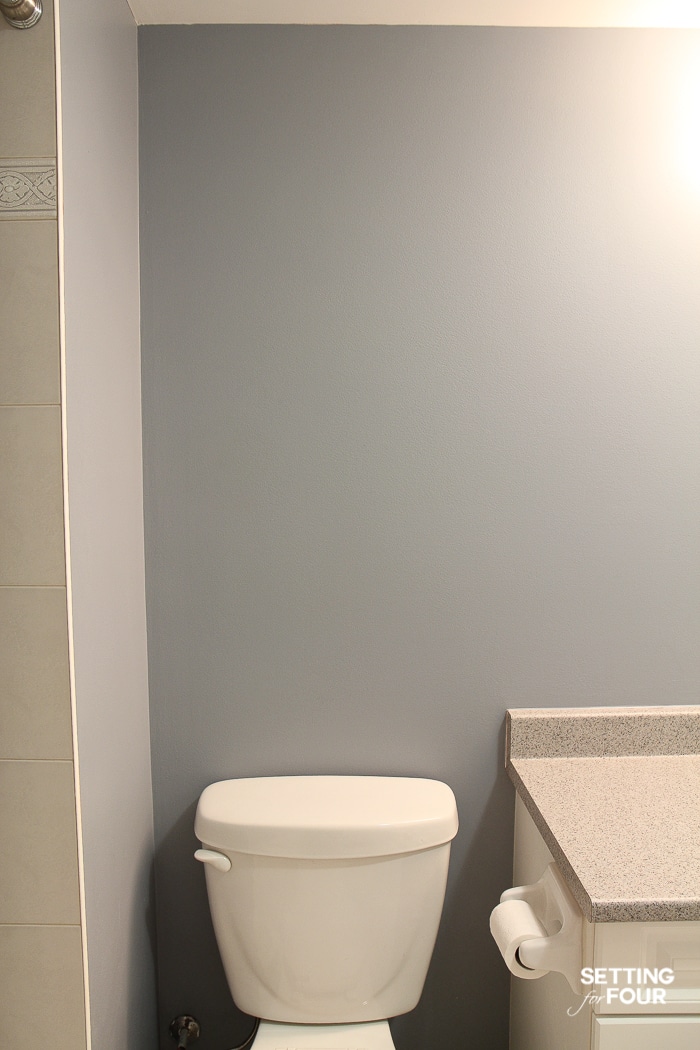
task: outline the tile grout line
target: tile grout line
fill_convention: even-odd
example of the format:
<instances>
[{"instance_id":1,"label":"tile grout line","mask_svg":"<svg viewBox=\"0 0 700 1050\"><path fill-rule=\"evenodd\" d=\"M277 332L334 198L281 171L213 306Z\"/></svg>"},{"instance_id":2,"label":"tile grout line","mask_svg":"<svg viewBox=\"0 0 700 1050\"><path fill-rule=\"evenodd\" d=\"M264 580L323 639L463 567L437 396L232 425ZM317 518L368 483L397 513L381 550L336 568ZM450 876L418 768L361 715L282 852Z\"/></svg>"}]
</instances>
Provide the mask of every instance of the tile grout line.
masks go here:
<instances>
[{"instance_id":1,"label":"tile grout line","mask_svg":"<svg viewBox=\"0 0 700 1050\"><path fill-rule=\"evenodd\" d=\"M66 583L56 584L52 583L46 584L36 584L8 583L6 584L0 583L0 591L7 590L57 590L66 591Z\"/></svg>"},{"instance_id":2,"label":"tile grout line","mask_svg":"<svg viewBox=\"0 0 700 1050\"><path fill-rule=\"evenodd\" d=\"M80 929L80 923L20 923L4 922L0 921L0 929L7 928L40 928L63 929Z\"/></svg>"},{"instance_id":3,"label":"tile grout line","mask_svg":"<svg viewBox=\"0 0 700 1050\"><path fill-rule=\"evenodd\" d=\"M35 764L40 763L42 764L51 763L73 764L73 759L55 758L4 758L0 756L0 764L5 763L31 763Z\"/></svg>"}]
</instances>

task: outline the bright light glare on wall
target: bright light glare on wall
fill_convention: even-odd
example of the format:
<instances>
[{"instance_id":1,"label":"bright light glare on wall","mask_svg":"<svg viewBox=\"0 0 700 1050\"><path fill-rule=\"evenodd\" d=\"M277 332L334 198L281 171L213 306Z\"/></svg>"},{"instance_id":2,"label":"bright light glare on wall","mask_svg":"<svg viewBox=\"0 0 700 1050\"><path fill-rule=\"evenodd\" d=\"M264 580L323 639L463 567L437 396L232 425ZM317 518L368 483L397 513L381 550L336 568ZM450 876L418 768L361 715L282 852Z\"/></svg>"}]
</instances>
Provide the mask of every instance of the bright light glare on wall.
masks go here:
<instances>
[{"instance_id":1,"label":"bright light glare on wall","mask_svg":"<svg viewBox=\"0 0 700 1050\"><path fill-rule=\"evenodd\" d=\"M682 173L689 183L700 191L700 55L699 53L682 74L680 85L680 99L677 134L678 138L678 157Z\"/></svg>"}]
</instances>

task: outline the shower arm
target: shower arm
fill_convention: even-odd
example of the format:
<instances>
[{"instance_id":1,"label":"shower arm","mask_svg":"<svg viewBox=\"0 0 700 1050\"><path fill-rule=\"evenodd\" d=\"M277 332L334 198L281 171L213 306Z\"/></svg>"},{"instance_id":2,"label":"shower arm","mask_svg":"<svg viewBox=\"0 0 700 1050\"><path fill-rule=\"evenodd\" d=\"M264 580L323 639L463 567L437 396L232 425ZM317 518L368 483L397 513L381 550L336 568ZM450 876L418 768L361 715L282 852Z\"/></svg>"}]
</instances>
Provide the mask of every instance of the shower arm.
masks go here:
<instances>
[{"instance_id":1,"label":"shower arm","mask_svg":"<svg viewBox=\"0 0 700 1050\"><path fill-rule=\"evenodd\" d=\"M42 0L0 0L0 10L9 24L15 28L22 29L30 28L38 22L42 14Z\"/></svg>"}]
</instances>

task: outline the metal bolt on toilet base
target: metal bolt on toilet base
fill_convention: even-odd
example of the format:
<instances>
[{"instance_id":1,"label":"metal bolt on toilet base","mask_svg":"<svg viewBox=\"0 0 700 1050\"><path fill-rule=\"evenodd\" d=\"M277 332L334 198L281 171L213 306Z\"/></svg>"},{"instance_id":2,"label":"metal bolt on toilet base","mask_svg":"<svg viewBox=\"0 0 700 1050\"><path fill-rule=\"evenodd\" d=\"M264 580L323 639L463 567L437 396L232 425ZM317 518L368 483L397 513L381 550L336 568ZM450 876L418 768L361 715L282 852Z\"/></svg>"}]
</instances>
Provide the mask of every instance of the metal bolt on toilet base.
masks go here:
<instances>
[{"instance_id":1,"label":"metal bolt on toilet base","mask_svg":"<svg viewBox=\"0 0 700 1050\"><path fill-rule=\"evenodd\" d=\"M177 1043L178 1050L183 1050L199 1038L200 1032L200 1026L197 1020L193 1017L189 1015L182 1015L172 1020L169 1027L170 1034Z\"/></svg>"}]
</instances>

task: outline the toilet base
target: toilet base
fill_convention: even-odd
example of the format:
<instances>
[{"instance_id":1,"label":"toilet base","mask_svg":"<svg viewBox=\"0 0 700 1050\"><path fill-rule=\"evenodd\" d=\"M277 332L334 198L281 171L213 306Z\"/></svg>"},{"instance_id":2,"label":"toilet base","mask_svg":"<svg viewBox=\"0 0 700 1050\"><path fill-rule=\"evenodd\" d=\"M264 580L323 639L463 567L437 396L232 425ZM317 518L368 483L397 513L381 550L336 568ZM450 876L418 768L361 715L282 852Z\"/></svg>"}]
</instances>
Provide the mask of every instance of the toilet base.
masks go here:
<instances>
[{"instance_id":1,"label":"toilet base","mask_svg":"<svg viewBox=\"0 0 700 1050\"><path fill-rule=\"evenodd\" d=\"M332 1025L305 1025L262 1021L250 1050L395 1050L387 1020L381 1020L367 1023Z\"/></svg>"}]
</instances>

